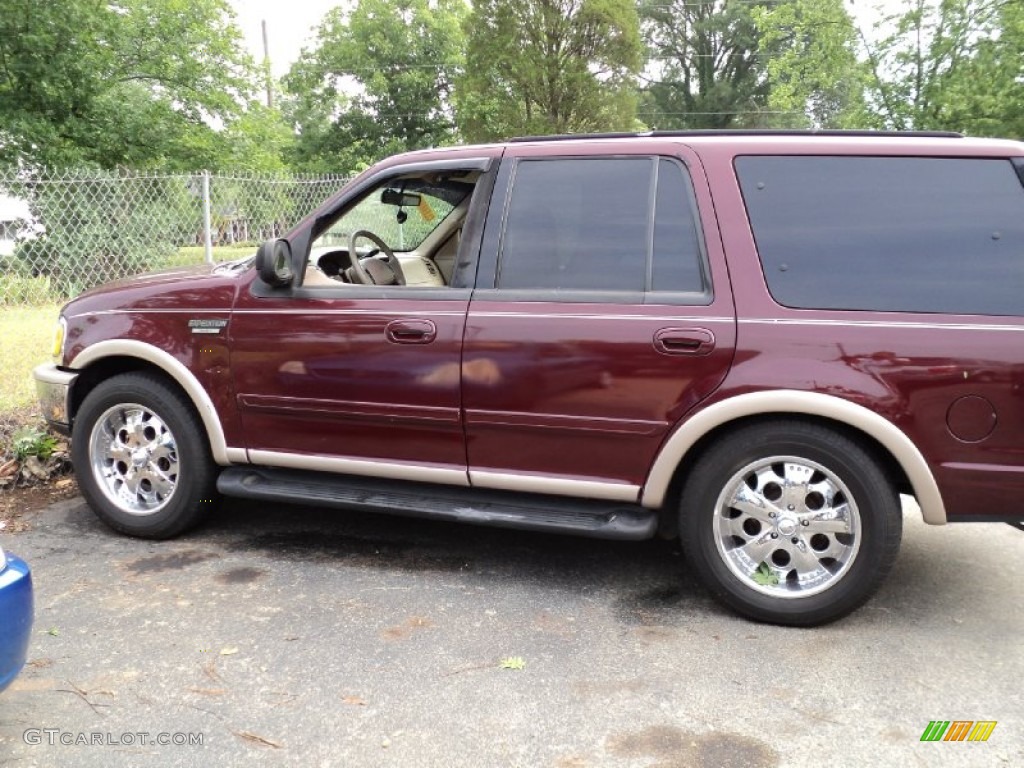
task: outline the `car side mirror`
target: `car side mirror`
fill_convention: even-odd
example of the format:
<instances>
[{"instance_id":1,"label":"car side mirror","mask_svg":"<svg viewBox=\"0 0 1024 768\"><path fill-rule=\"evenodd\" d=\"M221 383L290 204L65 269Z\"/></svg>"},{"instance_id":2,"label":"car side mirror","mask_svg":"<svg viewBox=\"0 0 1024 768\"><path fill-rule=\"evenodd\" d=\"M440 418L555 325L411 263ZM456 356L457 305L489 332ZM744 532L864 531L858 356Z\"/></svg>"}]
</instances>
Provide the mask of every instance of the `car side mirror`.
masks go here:
<instances>
[{"instance_id":1,"label":"car side mirror","mask_svg":"<svg viewBox=\"0 0 1024 768\"><path fill-rule=\"evenodd\" d=\"M279 287L288 286L293 282L294 274L291 261L292 255L289 241L282 239L266 240L259 248L256 255L255 264L258 273L261 279L270 286Z\"/></svg>"}]
</instances>

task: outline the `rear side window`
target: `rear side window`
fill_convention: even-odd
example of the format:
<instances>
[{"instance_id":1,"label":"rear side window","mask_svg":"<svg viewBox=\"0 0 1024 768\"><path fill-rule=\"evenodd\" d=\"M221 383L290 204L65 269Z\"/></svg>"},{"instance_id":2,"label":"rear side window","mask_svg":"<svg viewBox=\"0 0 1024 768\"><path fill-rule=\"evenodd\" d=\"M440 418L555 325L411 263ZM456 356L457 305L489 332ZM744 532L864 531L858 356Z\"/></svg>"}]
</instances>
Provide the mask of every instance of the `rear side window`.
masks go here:
<instances>
[{"instance_id":1,"label":"rear side window","mask_svg":"<svg viewBox=\"0 0 1024 768\"><path fill-rule=\"evenodd\" d=\"M567 158L522 160L517 163L506 215L497 279L497 288L567 292L617 292L638 293L649 291L705 294L706 284L700 234L696 219L696 203L690 179L680 163L652 157L619 157L615 158Z\"/></svg>"},{"instance_id":2,"label":"rear side window","mask_svg":"<svg viewBox=\"0 0 1024 768\"><path fill-rule=\"evenodd\" d=\"M776 301L789 307L989 315L1024 315L1024 189L1011 161L998 159L868 157L762 156L736 158L736 168L768 286Z\"/></svg>"}]
</instances>

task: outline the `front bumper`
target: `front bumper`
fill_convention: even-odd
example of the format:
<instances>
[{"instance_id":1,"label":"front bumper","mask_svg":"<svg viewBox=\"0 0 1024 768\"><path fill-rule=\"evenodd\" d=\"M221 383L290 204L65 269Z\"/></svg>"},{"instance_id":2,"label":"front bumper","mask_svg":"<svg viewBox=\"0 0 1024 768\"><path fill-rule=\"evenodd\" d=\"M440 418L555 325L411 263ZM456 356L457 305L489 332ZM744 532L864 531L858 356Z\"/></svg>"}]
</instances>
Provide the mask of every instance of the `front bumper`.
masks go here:
<instances>
[{"instance_id":1,"label":"front bumper","mask_svg":"<svg viewBox=\"0 0 1024 768\"><path fill-rule=\"evenodd\" d=\"M52 364L44 364L36 367L33 372L43 416L53 429L63 434L69 434L71 425L70 410L70 396L72 387L79 374L62 370Z\"/></svg>"},{"instance_id":2,"label":"front bumper","mask_svg":"<svg viewBox=\"0 0 1024 768\"><path fill-rule=\"evenodd\" d=\"M26 660L33 620L33 589L30 569L26 563L7 553L7 566L0 574L0 648L0 692L8 687L22 668Z\"/></svg>"}]
</instances>

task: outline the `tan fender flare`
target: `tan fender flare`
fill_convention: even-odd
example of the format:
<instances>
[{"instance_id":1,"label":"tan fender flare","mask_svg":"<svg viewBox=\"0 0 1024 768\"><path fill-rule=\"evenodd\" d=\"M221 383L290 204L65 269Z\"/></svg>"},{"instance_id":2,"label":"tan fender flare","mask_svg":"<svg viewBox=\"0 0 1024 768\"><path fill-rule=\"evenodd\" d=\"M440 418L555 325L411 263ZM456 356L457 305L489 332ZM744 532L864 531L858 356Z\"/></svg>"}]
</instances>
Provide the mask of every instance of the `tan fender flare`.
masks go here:
<instances>
[{"instance_id":1,"label":"tan fender flare","mask_svg":"<svg viewBox=\"0 0 1024 768\"><path fill-rule=\"evenodd\" d=\"M190 370L182 363L167 352L150 344L134 340L116 339L99 342L88 347L78 354L71 363L70 368L80 370L106 358L115 357L126 357L142 360L157 367L179 384L193 404L202 421L210 443L212 456L217 464L225 466L234 463L247 463L245 449L227 447L222 425L210 396Z\"/></svg>"},{"instance_id":2,"label":"tan fender flare","mask_svg":"<svg viewBox=\"0 0 1024 768\"><path fill-rule=\"evenodd\" d=\"M798 414L822 417L845 424L873 438L887 450L901 467L909 480L926 524L946 525L945 507L933 474L922 454L906 434L887 419L865 407L831 395L793 390L772 390L739 395L716 403L700 411L677 427L660 451L642 491L641 504L646 507L657 508L663 505L670 482L677 468L685 459L691 448L704 436L720 426L751 416Z\"/></svg>"}]
</instances>

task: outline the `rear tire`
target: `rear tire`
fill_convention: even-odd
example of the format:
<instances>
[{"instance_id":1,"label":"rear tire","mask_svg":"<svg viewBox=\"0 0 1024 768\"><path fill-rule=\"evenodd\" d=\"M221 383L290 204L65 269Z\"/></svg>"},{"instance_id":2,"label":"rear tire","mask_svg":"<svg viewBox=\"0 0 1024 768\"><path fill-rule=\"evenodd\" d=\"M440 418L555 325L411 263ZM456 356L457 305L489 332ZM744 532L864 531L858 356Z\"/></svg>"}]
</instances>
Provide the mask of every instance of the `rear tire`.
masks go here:
<instances>
[{"instance_id":1,"label":"rear tire","mask_svg":"<svg viewBox=\"0 0 1024 768\"><path fill-rule=\"evenodd\" d=\"M696 462L684 485L681 498L680 536L688 560L716 600L754 620L786 625L811 626L834 621L859 607L874 593L894 565L902 534L902 510L896 489L870 452L859 442L822 425L793 420L762 423L735 431L711 446Z\"/></svg>"},{"instance_id":2,"label":"rear tire","mask_svg":"<svg viewBox=\"0 0 1024 768\"><path fill-rule=\"evenodd\" d=\"M92 509L103 522L119 532L142 538L168 539L194 526L217 502L216 486L217 468L213 462L207 437L189 400L160 377L146 372L117 375L96 386L86 397L74 420L71 456L80 489Z\"/></svg>"}]
</instances>

